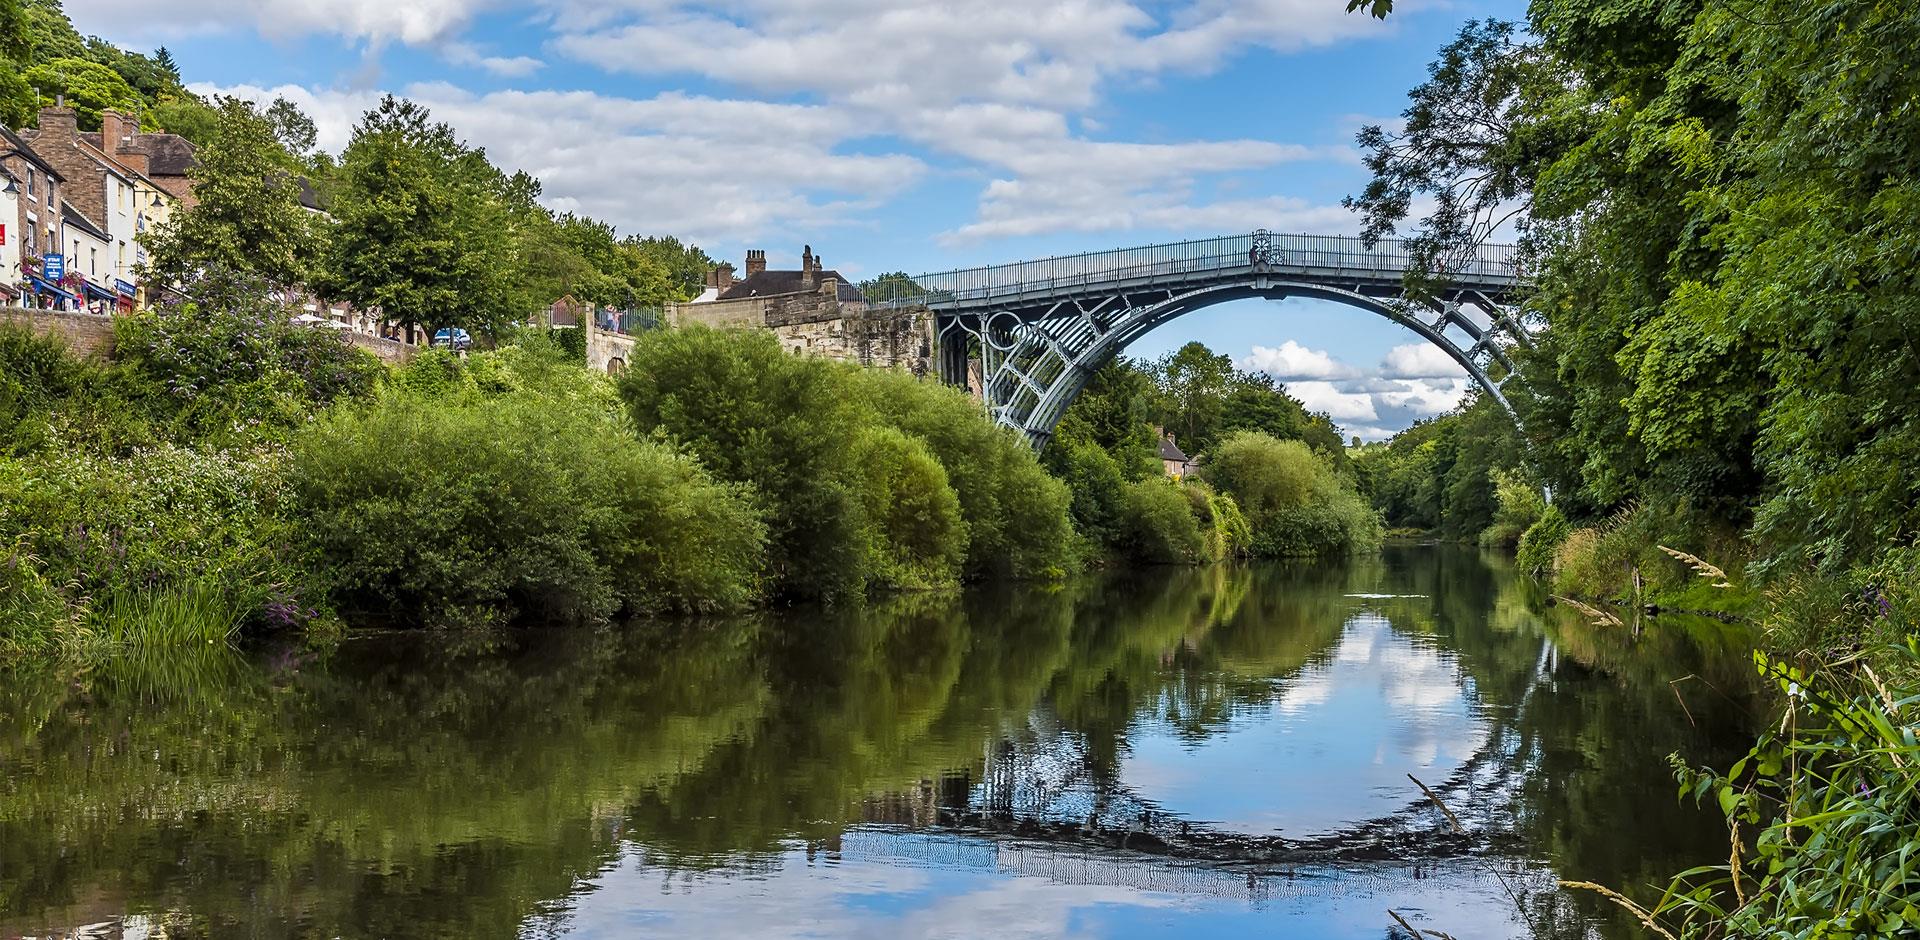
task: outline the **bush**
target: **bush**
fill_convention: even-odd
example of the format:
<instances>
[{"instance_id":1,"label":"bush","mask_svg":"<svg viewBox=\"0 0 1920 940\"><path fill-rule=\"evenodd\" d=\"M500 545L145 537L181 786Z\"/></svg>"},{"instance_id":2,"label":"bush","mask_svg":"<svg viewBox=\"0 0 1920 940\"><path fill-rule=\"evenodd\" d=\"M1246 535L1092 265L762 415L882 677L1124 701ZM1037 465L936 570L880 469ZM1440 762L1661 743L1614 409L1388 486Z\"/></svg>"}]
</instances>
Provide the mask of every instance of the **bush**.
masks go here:
<instances>
[{"instance_id":1,"label":"bush","mask_svg":"<svg viewBox=\"0 0 1920 940\"><path fill-rule=\"evenodd\" d=\"M221 276L186 285L194 299L172 301L131 316L115 318L117 362L140 377L168 399L189 433L211 433L239 429L299 426L317 407L369 392L385 369L372 355L353 346L338 332L292 326L288 320L300 311L274 300L264 284L236 276Z\"/></svg>"},{"instance_id":2,"label":"bush","mask_svg":"<svg viewBox=\"0 0 1920 940\"><path fill-rule=\"evenodd\" d=\"M1680 920L1676 933L1682 937L1768 937L1910 936L1920 919L1920 872L1913 862L1920 849L1920 776L1911 762L1916 747L1910 712L1920 697L1892 692L1874 675L1847 674L1851 660L1834 661L1811 670L1756 654L1761 675L1776 684L1790 709L1779 734L1769 732L1724 774L1692 769L1673 759L1683 792L1700 801L1711 795L1727 819L1736 850L1731 864L1696 868L1677 877L1655 913ZM1920 641L1910 635L1878 654L1910 675L1920 671Z\"/></svg>"},{"instance_id":3,"label":"bush","mask_svg":"<svg viewBox=\"0 0 1920 940\"><path fill-rule=\"evenodd\" d=\"M899 515L930 511L932 492L882 492L851 457L854 448L876 442L869 430L889 427L922 446L943 469L963 524L950 530L965 539L961 572L968 577L999 576L1027 577L1059 574L1073 559L1067 489L1047 475L1022 440L991 422L965 394L909 376L791 355L770 334L693 329L654 331L640 338L618 387L638 427L659 430L683 443L722 479L753 485L768 513L774 582L784 595L830 598L857 593L868 583L893 583L900 574L917 584L944 564L945 550L877 544ZM920 559L902 568L897 563L907 557Z\"/></svg>"},{"instance_id":4,"label":"bush","mask_svg":"<svg viewBox=\"0 0 1920 940\"><path fill-rule=\"evenodd\" d=\"M1043 456L1049 471L1067 486L1069 494L1069 514L1075 530L1092 550L1109 551L1119 544L1125 524L1126 506L1125 496L1127 482L1119 461L1095 442L1083 440L1063 440L1057 435Z\"/></svg>"},{"instance_id":5,"label":"bush","mask_svg":"<svg viewBox=\"0 0 1920 940\"><path fill-rule=\"evenodd\" d=\"M335 412L296 439L291 476L306 539L332 575L332 597L343 610L408 623L462 619L507 620L538 617L578 621L604 618L620 611L737 609L755 597L764 530L743 492L714 482L690 460L657 443L643 442L603 415L569 413L537 395L429 398L395 393L366 410Z\"/></svg>"},{"instance_id":6,"label":"bush","mask_svg":"<svg viewBox=\"0 0 1920 940\"><path fill-rule=\"evenodd\" d=\"M1489 474L1494 486L1496 507L1491 524L1480 532L1478 542L1485 547L1516 549L1520 539L1540 518L1547 508L1541 488L1519 473L1495 468Z\"/></svg>"},{"instance_id":7,"label":"bush","mask_svg":"<svg viewBox=\"0 0 1920 940\"><path fill-rule=\"evenodd\" d=\"M1251 553L1266 557L1325 556L1377 549L1382 536L1379 517L1347 479L1335 472L1331 465L1301 442L1279 440L1258 432L1239 432L1220 442L1202 471L1207 481L1236 500L1252 531Z\"/></svg>"},{"instance_id":8,"label":"bush","mask_svg":"<svg viewBox=\"0 0 1920 940\"><path fill-rule=\"evenodd\" d=\"M770 333L722 332L696 327L652 332L637 338L630 367L618 379L619 392L640 430L659 429L691 451L718 478L754 487L768 525L769 570L775 590L789 596L825 598L857 595L866 584L875 553L862 501L849 486L847 456L864 422L863 407L831 362L788 355Z\"/></svg>"},{"instance_id":9,"label":"bush","mask_svg":"<svg viewBox=\"0 0 1920 940\"><path fill-rule=\"evenodd\" d=\"M1554 573L1555 555L1572 530L1571 525L1557 505L1547 505L1533 524L1527 528L1520 538L1516 550L1516 562L1521 571L1534 578L1548 578Z\"/></svg>"},{"instance_id":10,"label":"bush","mask_svg":"<svg viewBox=\"0 0 1920 940\"><path fill-rule=\"evenodd\" d=\"M163 446L107 462L73 452L50 452L30 459L0 458L0 545L7 548L0 579L10 587L0 601L0 646L20 650L49 649L100 640L169 644L228 636L250 622L266 623L270 614L286 624L312 597L307 569L289 548L289 532L282 515L285 497L278 456L271 451L223 453ZM154 617L140 611L167 606L194 616Z\"/></svg>"},{"instance_id":11,"label":"bush","mask_svg":"<svg viewBox=\"0 0 1920 940\"><path fill-rule=\"evenodd\" d=\"M1186 493L1177 484L1163 478L1147 478L1126 485L1123 491L1124 521L1115 548L1122 557L1138 563L1161 564L1193 564L1202 560L1206 550L1205 540Z\"/></svg>"},{"instance_id":12,"label":"bush","mask_svg":"<svg viewBox=\"0 0 1920 940\"><path fill-rule=\"evenodd\" d=\"M1228 495L1216 492L1202 481L1188 480L1181 484L1201 525L1205 541L1204 557L1213 562L1248 555L1252 546L1252 533L1250 525L1236 502Z\"/></svg>"},{"instance_id":13,"label":"bush","mask_svg":"<svg viewBox=\"0 0 1920 940\"><path fill-rule=\"evenodd\" d=\"M868 427L847 453L867 518L873 527L873 576L878 583L906 587L929 587L956 583L967 552L967 530L955 492L948 482L948 474L922 441L890 428Z\"/></svg>"},{"instance_id":14,"label":"bush","mask_svg":"<svg viewBox=\"0 0 1920 940\"><path fill-rule=\"evenodd\" d=\"M1066 486L1048 474L1024 439L989 419L971 397L959 390L894 371L846 368L843 372L863 387L865 400L882 421L924 442L946 469L968 528L967 575L974 577L1056 577L1074 564L1074 535L1069 516L1071 498Z\"/></svg>"}]
</instances>

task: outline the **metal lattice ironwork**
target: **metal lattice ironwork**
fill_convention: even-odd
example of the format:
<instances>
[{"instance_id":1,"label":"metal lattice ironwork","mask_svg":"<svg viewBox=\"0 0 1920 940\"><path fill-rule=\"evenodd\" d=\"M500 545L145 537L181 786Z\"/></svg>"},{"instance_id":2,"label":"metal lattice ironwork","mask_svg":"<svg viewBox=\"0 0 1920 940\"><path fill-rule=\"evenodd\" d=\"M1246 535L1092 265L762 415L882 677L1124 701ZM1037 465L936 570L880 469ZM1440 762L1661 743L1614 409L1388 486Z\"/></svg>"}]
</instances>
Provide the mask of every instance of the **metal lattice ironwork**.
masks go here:
<instances>
[{"instance_id":1,"label":"metal lattice ironwork","mask_svg":"<svg viewBox=\"0 0 1920 940\"><path fill-rule=\"evenodd\" d=\"M922 275L910 282L918 290L883 303L924 304L936 313L942 379L978 391L995 417L1041 446L1094 371L1148 331L1187 313L1233 299L1305 297L1333 301L1377 313L1413 331L1449 354L1486 393L1511 410L1500 386L1513 369L1507 350L1529 342L1524 326L1508 303L1524 281L1514 246L1489 244L1451 262L1434 297L1417 301L1406 296L1402 285L1412 260L1404 241L1384 239L1370 247L1358 238L1256 233Z\"/></svg>"}]
</instances>

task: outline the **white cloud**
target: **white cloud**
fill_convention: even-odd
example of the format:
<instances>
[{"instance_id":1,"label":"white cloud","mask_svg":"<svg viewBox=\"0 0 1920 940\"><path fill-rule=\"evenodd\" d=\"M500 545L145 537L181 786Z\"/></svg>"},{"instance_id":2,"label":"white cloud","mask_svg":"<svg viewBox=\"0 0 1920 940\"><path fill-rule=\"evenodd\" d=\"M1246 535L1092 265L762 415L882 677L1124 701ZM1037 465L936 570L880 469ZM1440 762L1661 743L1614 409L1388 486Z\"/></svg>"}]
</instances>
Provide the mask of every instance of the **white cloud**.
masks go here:
<instances>
[{"instance_id":1,"label":"white cloud","mask_svg":"<svg viewBox=\"0 0 1920 940\"><path fill-rule=\"evenodd\" d=\"M1461 378L1467 375L1466 370L1448 354L1439 347L1427 342L1420 342L1395 346L1388 351L1382 361L1379 374L1386 377L1409 379Z\"/></svg>"},{"instance_id":2,"label":"white cloud","mask_svg":"<svg viewBox=\"0 0 1920 940\"><path fill-rule=\"evenodd\" d=\"M1238 364L1241 369L1264 372L1283 382L1303 380L1325 380L1355 377L1360 374L1358 369L1334 359L1328 352L1308 348L1292 340L1287 340L1279 347L1254 346L1250 355L1240 358Z\"/></svg>"},{"instance_id":3,"label":"white cloud","mask_svg":"<svg viewBox=\"0 0 1920 940\"><path fill-rule=\"evenodd\" d=\"M224 32L250 27L271 38L288 38L311 34L331 34L377 42L396 41L412 45L431 43L460 32L476 14L493 5L492 0L192 0L158 4L143 0L74 0L65 7L82 32L101 32L117 38L129 33L158 37Z\"/></svg>"},{"instance_id":4,"label":"white cloud","mask_svg":"<svg viewBox=\"0 0 1920 940\"><path fill-rule=\"evenodd\" d=\"M900 153L845 153L839 148L858 130L834 107L704 98L674 93L639 100L587 92L499 92L477 95L437 82L402 89L505 168L526 170L543 180L545 203L558 210L583 212L614 223L626 233L671 233L703 243L743 241L783 229L814 229L846 220L918 179L926 168L918 158ZM343 148L361 114L378 103L379 93L280 88L195 86L197 92L234 94L261 101L284 95L308 112L319 127L322 147Z\"/></svg>"},{"instance_id":5,"label":"white cloud","mask_svg":"<svg viewBox=\"0 0 1920 940\"><path fill-rule=\"evenodd\" d=\"M451 42L443 45L442 54L451 64L480 68L502 77L516 78L528 76L542 68L545 63L538 59L527 56L515 56L507 57L486 55L472 44L463 42Z\"/></svg>"},{"instance_id":6,"label":"white cloud","mask_svg":"<svg viewBox=\"0 0 1920 940\"><path fill-rule=\"evenodd\" d=\"M1464 370L1439 348L1422 341L1391 348L1376 368L1362 369L1344 362L1327 353L1289 340L1278 347L1258 346L1235 362L1241 369L1264 372L1284 384L1288 393L1301 400L1309 410L1325 413L1347 433L1368 440L1384 439L1418 419L1440 414L1459 406L1471 383Z\"/></svg>"}]
</instances>

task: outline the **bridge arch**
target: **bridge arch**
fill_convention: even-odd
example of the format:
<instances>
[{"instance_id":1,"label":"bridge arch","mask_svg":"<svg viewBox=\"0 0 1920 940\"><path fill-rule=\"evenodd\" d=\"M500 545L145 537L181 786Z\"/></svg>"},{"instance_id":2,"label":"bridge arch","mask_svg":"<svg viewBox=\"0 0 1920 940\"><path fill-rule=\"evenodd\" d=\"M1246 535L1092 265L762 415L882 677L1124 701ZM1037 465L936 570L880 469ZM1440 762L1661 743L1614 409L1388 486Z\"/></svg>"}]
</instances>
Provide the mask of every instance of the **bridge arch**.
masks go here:
<instances>
[{"instance_id":1,"label":"bridge arch","mask_svg":"<svg viewBox=\"0 0 1920 940\"><path fill-rule=\"evenodd\" d=\"M1483 389L1512 413L1500 385L1513 370L1506 349L1530 342L1518 317L1505 305L1524 282L1513 246L1483 244L1447 261L1447 283L1429 297L1409 298L1402 284L1415 259L1405 243L1389 239L1373 242L1341 236L1278 235L1261 230L1250 234L1084 254L925 275L914 280L924 292L910 301L932 308L937 323L940 372L944 380L976 389L998 421L1021 431L1037 447L1042 445L1097 368L1149 331L1199 309L1239 299L1313 298L1355 307L1385 317L1442 349Z\"/></svg>"},{"instance_id":2,"label":"bridge arch","mask_svg":"<svg viewBox=\"0 0 1920 940\"><path fill-rule=\"evenodd\" d=\"M1505 375L1512 374L1512 363L1497 345L1489 345L1489 358L1502 364L1502 378L1496 380L1470 350L1462 348L1446 334L1447 322L1443 319L1437 323L1424 321L1402 304L1352 291L1320 285L1280 280L1262 285L1223 285L1197 289L1151 306L1120 328L1104 334L1081 354L1045 394L1021 428L1038 445L1043 443L1100 366L1148 333L1183 316L1222 303L1246 299L1277 301L1290 298L1308 298L1334 302L1374 313L1412 331L1441 350L1462 367L1475 383L1512 416L1513 408L1501 390Z\"/></svg>"}]
</instances>

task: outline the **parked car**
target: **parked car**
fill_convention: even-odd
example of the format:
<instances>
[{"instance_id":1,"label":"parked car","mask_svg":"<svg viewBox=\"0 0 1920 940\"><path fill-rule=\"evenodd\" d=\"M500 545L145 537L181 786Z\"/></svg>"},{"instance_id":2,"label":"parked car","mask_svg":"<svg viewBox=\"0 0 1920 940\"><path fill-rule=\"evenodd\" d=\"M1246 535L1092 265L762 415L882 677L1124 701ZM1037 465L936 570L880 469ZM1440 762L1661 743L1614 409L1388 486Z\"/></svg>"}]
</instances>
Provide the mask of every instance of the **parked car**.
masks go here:
<instances>
[{"instance_id":1,"label":"parked car","mask_svg":"<svg viewBox=\"0 0 1920 940\"><path fill-rule=\"evenodd\" d=\"M465 329L456 328L440 328L434 335L431 341L431 345L437 347L445 346L457 351L465 351L471 347L471 337Z\"/></svg>"}]
</instances>

